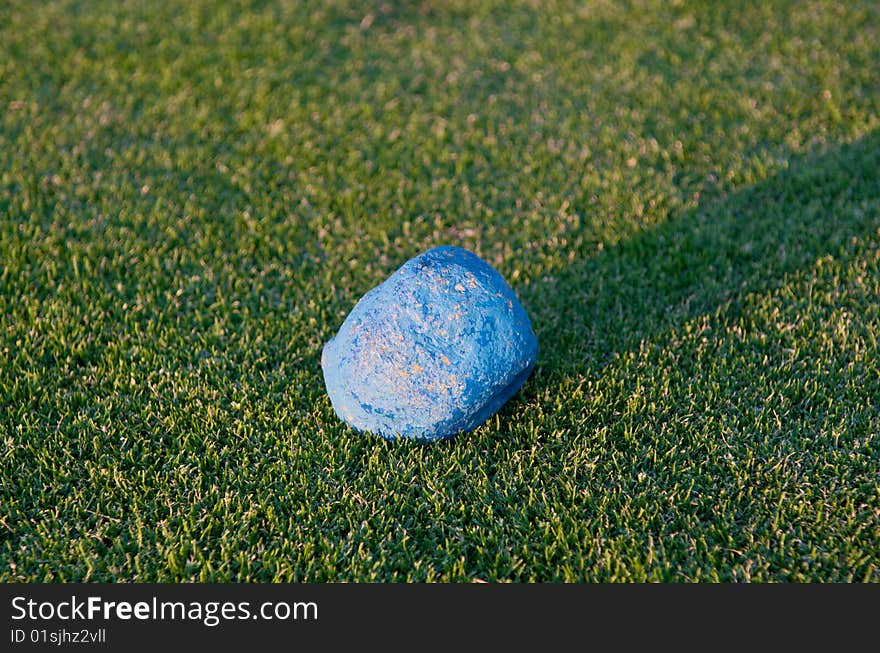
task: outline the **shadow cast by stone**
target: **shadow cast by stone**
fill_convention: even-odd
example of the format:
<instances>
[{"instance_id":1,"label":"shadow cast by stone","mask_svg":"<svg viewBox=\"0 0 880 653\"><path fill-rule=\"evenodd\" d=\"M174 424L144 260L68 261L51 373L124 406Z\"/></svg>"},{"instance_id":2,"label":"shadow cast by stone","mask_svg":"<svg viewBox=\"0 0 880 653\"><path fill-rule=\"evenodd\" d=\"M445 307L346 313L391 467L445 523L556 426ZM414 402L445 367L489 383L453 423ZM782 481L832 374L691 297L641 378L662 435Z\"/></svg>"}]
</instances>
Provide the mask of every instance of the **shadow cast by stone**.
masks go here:
<instances>
[{"instance_id":1,"label":"shadow cast by stone","mask_svg":"<svg viewBox=\"0 0 880 653\"><path fill-rule=\"evenodd\" d=\"M542 348L534 378L525 387L526 397L553 386L561 375L597 375L614 356L630 351L695 318L726 304L735 316L745 295L772 289L786 275L813 265L822 255L846 256L853 243L877 232L880 216L867 205L880 199L880 132L875 131L852 143L831 147L815 154L791 158L789 167L759 184L712 199L692 210L619 244L560 269L517 291L532 318Z\"/></svg>"}]
</instances>

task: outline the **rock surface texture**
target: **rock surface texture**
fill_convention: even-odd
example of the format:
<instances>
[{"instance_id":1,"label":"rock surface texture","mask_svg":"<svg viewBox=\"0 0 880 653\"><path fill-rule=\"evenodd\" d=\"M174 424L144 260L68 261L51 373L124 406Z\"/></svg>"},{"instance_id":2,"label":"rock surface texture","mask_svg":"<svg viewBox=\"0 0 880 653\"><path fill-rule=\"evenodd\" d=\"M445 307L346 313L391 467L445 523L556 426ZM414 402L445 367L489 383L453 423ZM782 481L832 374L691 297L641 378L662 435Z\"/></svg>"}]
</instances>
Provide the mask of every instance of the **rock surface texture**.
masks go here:
<instances>
[{"instance_id":1,"label":"rock surface texture","mask_svg":"<svg viewBox=\"0 0 880 653\"><path fill-rule=\"evenodd\" d=\"M436 441L477 427L504 405L526 381L536 363L538 344L527 313L500 274L474 254L458 247L436 247L408 261L383 283L365 294L347 317L336 336L323 346L322 365L325 383L332 404L339 417L354 428L390 438L402 437Z\"/></svg>"}]
</instances>

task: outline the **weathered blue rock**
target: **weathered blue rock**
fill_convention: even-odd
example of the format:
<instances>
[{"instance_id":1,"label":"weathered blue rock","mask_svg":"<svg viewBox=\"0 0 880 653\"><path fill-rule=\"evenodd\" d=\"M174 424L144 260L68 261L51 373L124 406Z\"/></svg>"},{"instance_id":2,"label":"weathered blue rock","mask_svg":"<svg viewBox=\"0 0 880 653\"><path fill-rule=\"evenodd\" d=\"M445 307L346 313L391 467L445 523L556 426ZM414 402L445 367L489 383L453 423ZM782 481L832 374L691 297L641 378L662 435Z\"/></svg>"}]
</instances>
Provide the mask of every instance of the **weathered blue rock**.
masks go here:
<instances>
[{"instance_id":1,"label":"weathered blue rock","mask_svg":"<svg viewBox=\"0 0 880 653\"><path fill-rule=\"evenodd\" d=\"M500 274L471 252L454 246L436 247L408 261L387 280L364 295L344 321L337 335L324 346L322 360L324 379L331 402L339 417L357 430L372 432L387 438L403 437L437 441L477 427L504 405L525 382L535 365L538 347L527 313Z\"/></svg>"}]
</instances>

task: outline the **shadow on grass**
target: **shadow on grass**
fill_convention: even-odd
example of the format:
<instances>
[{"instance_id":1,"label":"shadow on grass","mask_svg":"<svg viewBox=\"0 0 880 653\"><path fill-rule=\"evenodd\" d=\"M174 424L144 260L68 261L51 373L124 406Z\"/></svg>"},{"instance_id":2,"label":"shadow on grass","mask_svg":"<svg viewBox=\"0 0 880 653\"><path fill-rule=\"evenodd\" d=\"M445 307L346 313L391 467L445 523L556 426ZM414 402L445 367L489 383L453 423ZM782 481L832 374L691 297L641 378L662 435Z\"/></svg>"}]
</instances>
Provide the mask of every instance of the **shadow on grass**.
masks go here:
<instances>
[{"instance_id":1,"label":"shadow on grass","mask_svg":"<svg viewBox=\"0 0 880 653\"><path fill-rule=\"evenodd\" d=\"M550 388L561 375L598 375L614 356L631 350L726 304L735 317L746 294L771 290L788 274L811 267L818 258L828 255L844 257L857 241L877 232L880 221L875 202L880 198L880 132L875 131L852 143L827 148L821 152L792 159L788 168L759 184L711 200L615 246L552 273L518 292L530 313L541 347L535 378L527 385L526 395Z\"/></svg>"}]
</instances>

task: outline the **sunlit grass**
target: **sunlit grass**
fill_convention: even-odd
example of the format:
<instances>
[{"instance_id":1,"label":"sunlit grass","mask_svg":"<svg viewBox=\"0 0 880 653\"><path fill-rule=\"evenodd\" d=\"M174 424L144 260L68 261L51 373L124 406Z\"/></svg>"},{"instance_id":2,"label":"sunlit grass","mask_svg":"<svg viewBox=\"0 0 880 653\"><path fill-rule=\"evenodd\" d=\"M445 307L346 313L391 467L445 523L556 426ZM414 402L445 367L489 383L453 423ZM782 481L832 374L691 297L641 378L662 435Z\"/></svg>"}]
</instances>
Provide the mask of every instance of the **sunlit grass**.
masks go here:
<instances>
[{"instance_id":1,"label":"sunlit grass","mask_svg":"<svg viewBox=\"0 0 880 653\"><path fill-rule=\"evenodd\" d=\"M880 306L880 7L868 2L396 3L23 2L0 7L0 580L269 581L277 580L756 581L880 580ZM323 388L319 351L358 298L412 256L439 243L466 246L493 264L514 287L532 318L542 351L534 375L513 401L479 430L430 447L354 434L336 419Z\"/></svg>"}]
</instances>

